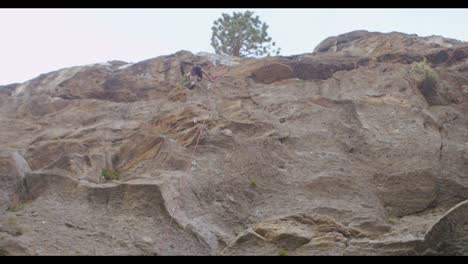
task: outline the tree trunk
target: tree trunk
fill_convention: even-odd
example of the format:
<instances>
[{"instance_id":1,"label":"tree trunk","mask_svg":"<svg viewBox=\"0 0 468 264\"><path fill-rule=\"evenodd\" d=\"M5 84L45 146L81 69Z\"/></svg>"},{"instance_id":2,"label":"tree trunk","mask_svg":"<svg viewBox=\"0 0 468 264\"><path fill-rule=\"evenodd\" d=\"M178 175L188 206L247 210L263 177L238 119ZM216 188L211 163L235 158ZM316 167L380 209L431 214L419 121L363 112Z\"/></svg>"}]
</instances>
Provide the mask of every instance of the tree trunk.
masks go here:
<instances>
[{"instance_id":1,"label":"tree trunk","mask_svg":"<svg viewBox=\"0 0 468 264\"><path fill-rule=\"evenodd\" d=\"M233 51L233 56L240 57L240 48L238 48L236 47Z\"/></svg>"}]
</instances>

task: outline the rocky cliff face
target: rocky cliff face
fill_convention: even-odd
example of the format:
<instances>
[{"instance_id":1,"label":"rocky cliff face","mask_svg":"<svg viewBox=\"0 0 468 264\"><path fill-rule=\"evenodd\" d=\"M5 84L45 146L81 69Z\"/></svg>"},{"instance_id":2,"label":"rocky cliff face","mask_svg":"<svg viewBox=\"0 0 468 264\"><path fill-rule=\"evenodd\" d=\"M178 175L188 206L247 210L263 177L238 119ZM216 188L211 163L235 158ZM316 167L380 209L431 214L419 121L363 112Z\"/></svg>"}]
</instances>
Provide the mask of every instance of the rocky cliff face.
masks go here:
<instances>
[{"instance_id":1,"label":"rocky cliff face","mask_svg":"<svg viewBox=\"0 0 468 264\"><path fill-rule=\"evenodd\" d=\"M119 61L69 68L45 74L27 82L0 87L0 254L61 255L65 254L132 255L386 255L467 254L468 229L466 225L468 186L468 44L436 36L423 38L413 35L357 31L324 40L311 54L259 59L239 59L184 51L132 64ZM194 91L184 88L180 64L184 61L201 63L215 81L204 80Z\"/></svg>"}]
</instances>

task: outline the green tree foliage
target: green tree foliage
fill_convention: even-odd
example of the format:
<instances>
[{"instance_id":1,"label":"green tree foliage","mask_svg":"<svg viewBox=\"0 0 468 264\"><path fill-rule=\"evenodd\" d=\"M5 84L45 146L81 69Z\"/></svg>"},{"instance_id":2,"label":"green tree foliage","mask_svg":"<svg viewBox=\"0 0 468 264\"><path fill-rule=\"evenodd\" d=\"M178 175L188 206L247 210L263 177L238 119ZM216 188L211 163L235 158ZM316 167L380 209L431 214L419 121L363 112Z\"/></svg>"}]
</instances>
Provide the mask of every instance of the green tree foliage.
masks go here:
<instances>
[{"instance_id":1,"label":"green tree foliage","mask_svg":"<svg viewBox=\"0 0 468 264\"><path fill-rule=\"evenodd\" d=\"M268 25L260 20L258 16L254 16L254 12L247 11L243 13L239 12L235 12L231 15L223 13L221 18L215 20L212 29L212 33L211 44L214 48L216 53L219 54L230 55L239 57L268 55L269 57L272 53L278 56L280 49L275 49L276 44L267 34Z\"/></svg>"}]
</instances>

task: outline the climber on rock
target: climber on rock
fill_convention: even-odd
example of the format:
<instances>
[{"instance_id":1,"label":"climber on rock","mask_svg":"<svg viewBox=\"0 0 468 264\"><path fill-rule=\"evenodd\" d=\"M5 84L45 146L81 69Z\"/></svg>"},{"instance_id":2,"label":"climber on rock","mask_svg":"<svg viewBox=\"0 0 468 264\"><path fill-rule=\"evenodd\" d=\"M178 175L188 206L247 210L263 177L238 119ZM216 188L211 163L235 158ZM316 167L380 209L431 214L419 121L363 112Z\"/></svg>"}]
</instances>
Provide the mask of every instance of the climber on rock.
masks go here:
<instances>
[{"instance_id":1,"label":"climber on rock","mask_svg":"<svg viewBox=\"0 0 468 264\"><path fill-rule=\"evenodd\" d=\"M212 80L208 73L205 72L200 64L196 64L184 62L181 65L181 71L182 75L186 77L188 79L189 83L187 88L191 90L194 89L197 83L203 80L203 75L205 75L210 81ZM191 64L192 66L190 71L185 74L183 66L183 64Z\"/></svg>"},{"instance_id":2,"label":"climber on rock","mask_svg":"<svg viewBox=\"0 0 468 264\"><path fill-rule=\"evenodd\" d=\"M189 78L190 82L189 87L188 87L190 90L194 88L196 84L202 80L203 78L203 71L201 66L197 64L195 64L191 69Z\"/></svg>"}]
</instances>

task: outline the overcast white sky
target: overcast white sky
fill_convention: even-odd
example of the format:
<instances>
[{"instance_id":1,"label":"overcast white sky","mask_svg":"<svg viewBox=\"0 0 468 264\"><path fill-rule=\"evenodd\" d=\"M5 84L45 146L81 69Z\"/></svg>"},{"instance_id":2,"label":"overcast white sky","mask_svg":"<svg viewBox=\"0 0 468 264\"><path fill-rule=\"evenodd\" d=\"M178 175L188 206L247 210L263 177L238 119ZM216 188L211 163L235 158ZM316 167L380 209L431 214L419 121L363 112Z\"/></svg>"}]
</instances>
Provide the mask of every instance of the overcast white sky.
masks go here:
<instances>
[{"instance_id":1,"label":"overcast white sky","mask_svg":"<svg viewBox=\"0 0 468 264\"><path fill-rule=\"evenodd\" d=\"M224 12L242 11L246 9L216 9L211 9L0 9L0 85L28 80L40 74L66 67L115 60L134 62L162 55L170 54L183 49L196 53L200 51L213 52L210 42L212 23ZM311 52L319 42L327 37L359 29L383 32L396 31L424 36L436 35L468 41L468 9L251 9L270 25L269 34L282 50L281 56Z\"/></svg>"}]
</instances>

